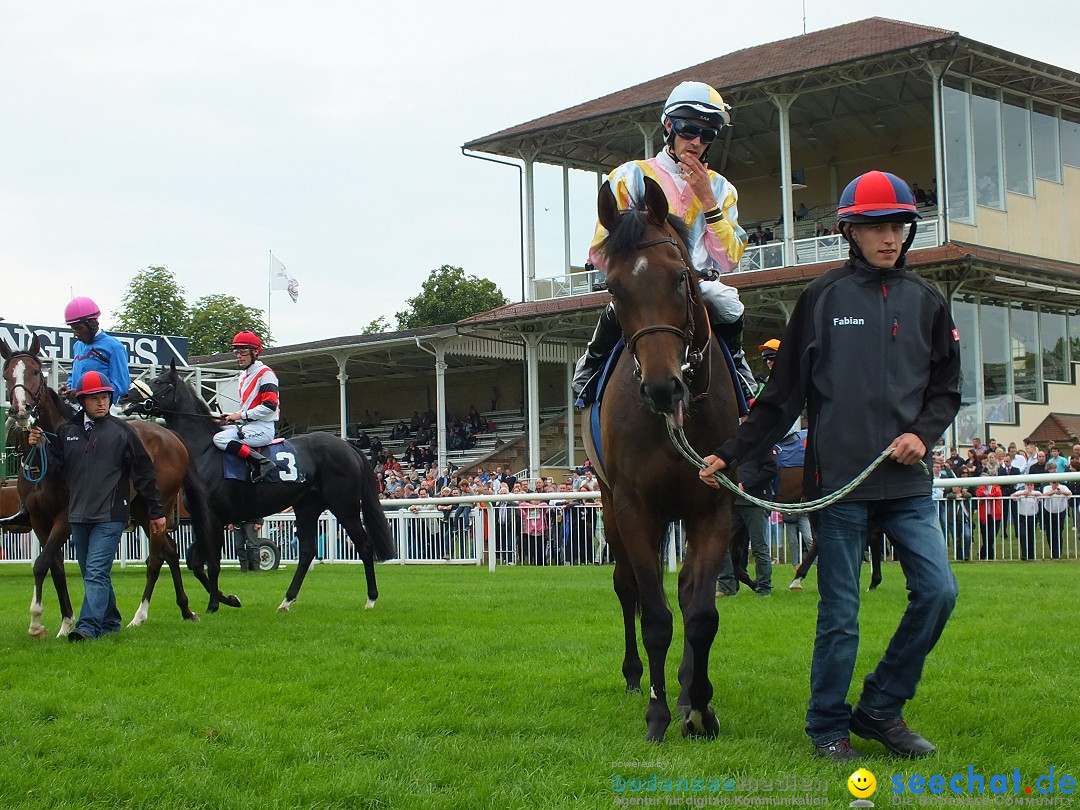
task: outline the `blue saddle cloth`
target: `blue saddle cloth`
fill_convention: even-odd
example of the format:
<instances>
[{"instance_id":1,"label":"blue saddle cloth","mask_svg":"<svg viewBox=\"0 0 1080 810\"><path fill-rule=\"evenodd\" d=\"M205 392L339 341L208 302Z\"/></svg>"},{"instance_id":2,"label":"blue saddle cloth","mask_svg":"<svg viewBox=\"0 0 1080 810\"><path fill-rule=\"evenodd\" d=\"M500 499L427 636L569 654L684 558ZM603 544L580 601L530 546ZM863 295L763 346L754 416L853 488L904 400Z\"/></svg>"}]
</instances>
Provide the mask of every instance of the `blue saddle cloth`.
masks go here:
<instances>
[{"instance_id":1,"label":"blue saddle cloth","mask_svg":"<svg viewBox=\"0 0 1080 810\"><path fill-rule=\"evenodd\" d=\"M274 461L277 469L258 483L300 483L306 479L304 472L298 468L298 455L293 444L284 438L275 439L269 446L251 448ZM229 453L222 453L224 479L251 482L252 467L247 461Z\"/></svg>"},{"instance_id":2,"label":"blue saddle cloth","mask_svg":"<svg viewBox=\"0 0 1080 810\"><path fill-rule=\"evenodd\" d=\"M787 436L776 445L778 466L781 468L804 467L806 445L807 429L802 429Z\"/></svg>"},{"instance_id":3,"label":"blue saddle cloth","mask_svg":"<svg viewBox=\"0 0 1080 810\"><path fill-rule=\"evenodd\" d=\"M620 339L610 354L600 371L598 381L596 385L596 397L590 413L592 439L598 458L594 459L595 465L601 470L605 469L601 438L600 417L601 406L607 385L610 380L611 374L625 346L625 341Z\"/></svg>"}]
</instances>

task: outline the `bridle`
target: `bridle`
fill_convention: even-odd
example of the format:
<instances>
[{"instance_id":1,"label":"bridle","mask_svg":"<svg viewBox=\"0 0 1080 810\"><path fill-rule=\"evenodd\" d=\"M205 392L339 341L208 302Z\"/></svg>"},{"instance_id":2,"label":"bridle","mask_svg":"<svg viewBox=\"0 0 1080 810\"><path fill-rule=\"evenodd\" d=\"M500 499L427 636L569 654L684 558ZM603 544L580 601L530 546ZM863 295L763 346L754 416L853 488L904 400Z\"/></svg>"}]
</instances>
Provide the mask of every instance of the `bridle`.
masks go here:
<instances>
[{"instance_id":1,"label":"bridle","mask_svg":"<svg viewBox=\"0 0 1080 810\"><path fill-rule=\"evenodd\" d=\"M9 404L11 402L16 391L20 389L24 391L31 403L26 409L29 414L31 424L36 421L39 414L42 398L45 394L45 385L39 385L37 391L33 391L23 383L13 383L8 393ZM4 363L3 372L5 377L13 362L20 358L30 358L38 368L39 372L43 370L39 358L33 353L26 351L16 351ZM20 420L16 419L17 425Z\"/></svg>"},{"instance_id":2,"label":"bridle","mask_svg":"<svg viewBox=\"0 0 1080 810\"><path fill-rule=\"evenodd\" d=\"M210 414L194 413L166 408L158 401L157 397L176 388L176 383L171 381L167 382L159 393L155 394L152 388L142 380L135 380L131 386L131 391L137 391L142 398L140 402L130 404L132 405L124 411L131 414L138 413L147 418L167 415L188 416L208 418L215 421L219 421L220 417Z\"/></svg>"},{"instance_id":3,"label":"bridle","mask_svg":"<svg viewBox=\"0 0 1080 810\"><path fill-rule=\"evenodd\" d=\"M704 360L709 348L710 342L707 338L703 346L694 349L695 324L694 313L700 302L694 291L690 276L693 271L686 261L683 247L672 236L666 236L641 242L636 245L637 251L664 244L672 244L683 258L681 274L685 287L686 315L683 328L668 324L655 324L641 328L626 339L626 346L634 361L634 374L636 379L641 380L641 368L635 351L637 343L644 336L655 333L670 333L682 338L684 345L684 358L680 368L688 383L693 380L694 373ZM698 400L706 396L708 389L707 379L704 389L691 399Z\"/></svg>"}]
</instances>

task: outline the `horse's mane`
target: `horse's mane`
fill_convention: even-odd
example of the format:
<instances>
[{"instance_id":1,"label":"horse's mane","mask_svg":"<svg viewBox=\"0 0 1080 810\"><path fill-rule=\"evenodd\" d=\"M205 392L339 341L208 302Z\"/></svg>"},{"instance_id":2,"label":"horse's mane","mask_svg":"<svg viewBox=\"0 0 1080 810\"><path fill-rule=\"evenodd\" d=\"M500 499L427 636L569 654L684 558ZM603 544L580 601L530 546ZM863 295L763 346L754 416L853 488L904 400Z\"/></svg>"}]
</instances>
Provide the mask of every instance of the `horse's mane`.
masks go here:
<instances>
[{"instance_id":1,"label":"horse's mane","mask_svg":"<svg viewBox=\"0 0 1080 810\"><path fill-rule=\"evenodd\" d=\"M630 209L622 214L615 229L607 235L600 246L600 250L608 257L615 257L624 256L636 251L646 230L647 213L640 209ZM685 221L673 214L669 214L666 221L675 229L683 245L688 245L688 231Z\"/></svg>"},{"instance_id":2,"label":"horse's mane","mask_svg":"<svg viewBox=\"0 0 1080 810\"><path fill-rule=\"evenodd\" d=\"M201 415L212 416L210 409L206 402L199 396L191 385L184 382L177 376L174 382L177 392L184 391L191 401L196 413Z\"/></svg>"}]
</instances>

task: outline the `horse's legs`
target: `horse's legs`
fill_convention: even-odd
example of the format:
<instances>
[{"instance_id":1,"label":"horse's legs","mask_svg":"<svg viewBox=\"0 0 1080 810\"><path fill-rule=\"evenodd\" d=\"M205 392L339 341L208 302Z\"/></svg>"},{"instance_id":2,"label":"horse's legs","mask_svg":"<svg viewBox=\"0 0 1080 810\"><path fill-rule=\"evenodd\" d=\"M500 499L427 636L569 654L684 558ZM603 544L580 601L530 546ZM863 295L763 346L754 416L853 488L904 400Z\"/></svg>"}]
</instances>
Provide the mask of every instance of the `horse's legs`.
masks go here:
<instances>
[{"instance_id":1,"label":"horse's legs","mask_svg":"<svg viewBox=\"0 0 1080 810\"><path fill-rule=\"evenodd\" d=\"M177 604L185 620L198 621L198 616L190 610L188 599L183 584L178 551L175 543L166 530L159 537L150 533L148 524L143 524L140 520L143 529L150 538L150 547L147 559L147 569L146 582L140 605L128 626L133 627L139 626L147 620L150 601L164 562L168 562L172 576Z\"/></svg>"},{"instance_id":2,"label":"horse's legs","mask_svg":"<svg viewBox=\"0 0 1080 810\"><path fill-rule=\"evenodd\" d=\"M684 707L683 735L714 738L720 730L714 710L709 704L713 694L713 688L708 675L709 653L718 629L718 616L714 594L716 578L720 570L731 532L730 521L710 515L686 523L687 539L687 555L679 576L679 600L684 622L684 657L679 669L679 679L682 688L678 704Z\"/></svg>"},{"instance_id":3,"label":"horse's legs","mask_svg":"<svg viewBox=\"0 0 1080 810\"><path fill-rule=\"evenodd\" d=\"M353 543L363 563L367 588L367 598L365 609L373 609L379 595L376 580L374 550L361 521L358 516L353 516L344 512L340 513L332 510Z\"/></svg>"},{"instance_id":4,"label":"horse's legs","mask_svg":"<svg viewBox=\"0 0 1080 810\"><path fill-rule=\"evenodd\" d=\"M628 693L641 691L641 679L643 672L643 665L638 651L637 630L638 590L632 567L626 559L616 520L605 518L605 535L615 556L613 579L613 585L622 610L624 633L624 655L622 670Z\"/></svg>"},{"instance_id":5,"label":"horse's legs","mask_svg":"<svg viewBox=\"0 0 1080 810\"><path fill-rule=\"evenodd\" d=\"M673 633L672 614L666 604L663 591L661 570L658 552L665 524L638 504L623 501L617 504L614 510L618 538L623 550L619 557L625 558L633 569L640 611L641 634L649 665L650 698L646 716L647 728L646 741L662 742L671 718L666 695L665 664Z\"/></svg>"},{"instance_id":6,"label":"horse's legs","mask_svg":"<svg viewBox=\"0 0 1080 810\"><path fill-rule=\"evenodd\" d=\"M868 534L868 546L871 568L871 580L867 590L871 591L877 588L880 584L882 580L882 574L881 567L885 538L884 533L879 529L875 527L871 527Z\"/></svg>"},{"instance_id":7,"label":"horse's legs","mask_svg":"<svg viewBox=\"0 0 1080 810\"><path fill-rule=\"evenodd\" d=\"M51 526L34 526L38 537L47 534L47 539L33 565L34 587L30 609L30 623L28 629L28 635L33 638L44 638L47 633L41 619L43 612L43 586L46 573L51 574L57 595L62 617L61 628L57 637L67 636L74 624L73 610L63 563L63 547L70 534L70 527L65 519Z\"/></svg>"},{"instance_id":8,"label":"horse's legs","mask_svg":"<svg viewBox=\"0 0 1080 810\"><path fill-rule=\"evenodd\" d=\"M318 536L318 520L322 510L322 505L307 498L302 498L294 505L295 523L298 540L298 559L296 569L285 596L278 608L279 612L287 612L296 600L312 561L316 555Z\"/></svg>"},{"instance_id":9,"label":"horse's legs","mask_svg":"<svg viewBox=\"0 0 1080 810\"><path fill-rule=\"evenodd\" d=\"M241 607L240 601L233 593L227 596L222 593L219 586L220 561L224 536L222 527L214 523L214 547L206 560L198 542L193 542L189 547L186 559L187 566L209 595L207 613L216 613L221 604L237 608Z\"/></svg>"}]
</instances>

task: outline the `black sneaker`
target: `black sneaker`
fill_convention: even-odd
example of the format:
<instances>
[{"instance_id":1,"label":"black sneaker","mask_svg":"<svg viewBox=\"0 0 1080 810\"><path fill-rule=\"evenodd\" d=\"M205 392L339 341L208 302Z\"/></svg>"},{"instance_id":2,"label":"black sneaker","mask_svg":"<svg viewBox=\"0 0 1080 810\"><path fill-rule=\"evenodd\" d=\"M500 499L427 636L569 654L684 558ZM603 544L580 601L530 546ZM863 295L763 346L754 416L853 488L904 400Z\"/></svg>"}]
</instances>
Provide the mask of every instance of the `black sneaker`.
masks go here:
<instances>
[{"instance_id":1,"label":"black sneaker","mask_svg":"<svg viewBox=\"0 0 1080 810\"><path fill-rule=\"evenodd\" d=\"M843 762L862 759L862 755L852 747L849 737L843 737L826 744L818 745L814 745L814 751L817 755L835 762Z\"/></svg>"},{"instance_id":2,"label":"black sneaker","mask_svg":"<svg viewBox=\"0 0 1080 810\"><path fill-rule=\"evenodd\" d=\"M70 630L68 637L68 641L73 643L78 642L93 640L93 637L84 631L77 628Z\"/></svg>"},{"instance_id":3,"label":"black sneaker","mask_svg":"<svg viewBox=\"0 0 1080 810\"><path fill-rule=\"evenodd\" d=\"M902 717L879 719L873 718L860 708L856 708L852 715L849 729L861 737L882 743L891 754L901 757L914 758L930 756L936 752L936 747L920 735L910 730Z\"/></svg>"}]
</instances>

